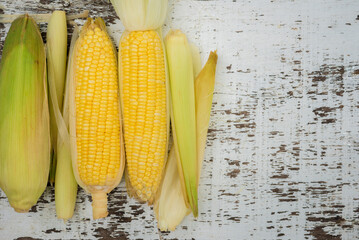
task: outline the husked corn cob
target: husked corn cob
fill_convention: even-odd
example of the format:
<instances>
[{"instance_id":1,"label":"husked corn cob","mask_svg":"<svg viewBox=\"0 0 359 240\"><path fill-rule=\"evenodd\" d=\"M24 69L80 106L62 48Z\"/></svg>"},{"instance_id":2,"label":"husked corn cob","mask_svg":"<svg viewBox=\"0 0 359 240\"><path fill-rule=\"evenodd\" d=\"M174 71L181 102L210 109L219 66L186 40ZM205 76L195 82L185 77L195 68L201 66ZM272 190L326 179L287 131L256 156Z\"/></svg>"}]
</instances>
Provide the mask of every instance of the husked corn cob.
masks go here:
<instances>
[{"instance_id":1,"label":"husked corn cob","mask_svg":"<svg viewBox=\"0 0 359 240\"><path fill-rule=\"evenodd\" d=\"M93 206L93 215L94 219L101 218L107 216L107 193L117 186L121 179L124 166L124 154L122 143L119 103L116 53L108 34L107 36L105 25L102 19L98 18L94 21L90 18L82 29L74 50L73 81L74 81L70 90L70 99L74 99L70 103L70 132L72 139L73 165L75 177L79 185L92 194Z\"/></svg>"},{"instance_id":2,"label":"husked corn cob","mask_svg":"<svg viewBox=\"0 0 359 240\"><path fill-rule=\"evenodd\" d=\"M131 32L124 36L121 41L120 55L121 61L120 67L121 91L121 98L123 107L124 129L127 163L127 170L129 183L132 187L133 194L144 201L152 201L160 183L166 155L167 137L167 108L166 75L163 50L161 40L157 32L151 30L149 31L137 31Z\"/></svg>"},{"instance_id":3,"label":"husked corn cob","mask_svg":"<svg viewBox=\"0 0 359 240\"><path fill-rule=\"evenodd\" d=\"M161 29L166 15L167 1L155 1L141 0L137 1L127 0L122 1L112 0L115 8L125 26L126 32L121 36L119 52L119 78L121 103L123 111L125 148L126 152L126 182L128 193L141 201L152 203L162 180L163 171L167 154L168 132L169 128L168 93L168 87L166 74L165 55L161 33Z\"/></svg>"},{"instance_id":4,"label":"husked corn cob","mask_svg":"<svg viewBox=\"0 0 359 240\"><path fill-rule=\"evenodd\" d=\"M7 196L12 207L18 212L27 212L36 202L46 188L49 173L50 159L50 132L46 77L46 62L44 45L38 28L34 20L27 15L23 15L13 22L5 41L0 67L0 182L0 186Z\"/></svg>"}]
</instances>

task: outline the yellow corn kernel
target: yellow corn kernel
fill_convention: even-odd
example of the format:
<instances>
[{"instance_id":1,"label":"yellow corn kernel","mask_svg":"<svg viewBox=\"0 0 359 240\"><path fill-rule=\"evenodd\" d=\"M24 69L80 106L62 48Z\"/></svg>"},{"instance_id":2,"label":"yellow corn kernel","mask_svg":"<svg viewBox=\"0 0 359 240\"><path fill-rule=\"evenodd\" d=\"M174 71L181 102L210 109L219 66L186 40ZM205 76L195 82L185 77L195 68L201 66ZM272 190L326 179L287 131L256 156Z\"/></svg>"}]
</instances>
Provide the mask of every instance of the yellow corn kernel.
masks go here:
<instances>
[{"instance_id":1,"label":"yellow corn kernel","mask_svg":"<svg viewBox=\"0 0 359 240\"><path fill-rule=\"evenodd\" d=\"M166 157L168 131L167 89L164 50L163 50L161 38L157 32L152 30L140 31L128 32L121 38L119 54L120 62L120 92L123 112L124 126L124 133L127 164L127 185L129 194L143 201L152 202L161 180Z\"/></svg>"},{"instance_id":2,"label":"yellow corn kernel","mask_svg":"<svg viewBox=\"0 0 359 240\"><path fill-rule=\"evenodd\" d=\"M74 133L77 139L73 143L76 147L74 162L75 174L77 180L80 185L92 194L93 200L93 213L95 219L107 216L107 200L106 193L110 192L121 180L124 163L121 135L120 116L118 92L117 64L115 51L111 41L105 30L105 26L102 19L96 19L96 21L89 19L82 30L76 44L74 56L74 85L72 93L75 103L71 110L76 116L73 124L74 128L70 128L70 132Z\"/></svg>"}]
</instances>

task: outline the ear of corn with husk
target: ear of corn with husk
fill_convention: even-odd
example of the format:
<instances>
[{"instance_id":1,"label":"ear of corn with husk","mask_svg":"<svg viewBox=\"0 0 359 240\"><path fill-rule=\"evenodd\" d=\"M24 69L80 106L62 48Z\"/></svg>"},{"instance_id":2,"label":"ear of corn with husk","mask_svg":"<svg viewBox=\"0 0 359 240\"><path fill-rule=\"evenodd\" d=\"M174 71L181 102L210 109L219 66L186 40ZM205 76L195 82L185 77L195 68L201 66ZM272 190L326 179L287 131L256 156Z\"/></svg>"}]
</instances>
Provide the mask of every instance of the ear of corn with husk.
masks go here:
<instances>
[{"instance_id":1,"label":"ear of corn with husk","mask_svg":"<svg viewBox=\"0 0 359 240\"><path fill-rule=\"evenodd\" d=\"M55 193L55 201L57 217L65 221L71 218L74 212L77 192L77 184L73 173L71 155L70 140L68 128L69 120L69 102L68 95L69 81L65 81L66 65L63 66L64 61L66 64L66 56L67 46L63 43L67 41L66 19L65 12L59 11L55 11L51 17L48 27L47 40L47 46L48 78L52 110L52 120L55 124L51 130L56 132L57 140L54 144L56 144L56 158ZM76 25L72 35L72 39L70 49L70 57L73 50L74 45L78 35L78 29ZM67 80L72 76L72 58L69 58ZM64 105L62 100L64 85L66 86L65 90ZM54 41L54 39L63 40L65 41Z\"/></svg>"},{"instance_id":2,"label":"ear of corn with husk","mask_svg":"<svg viewBox=\"0 0 359 240\"><path fill-rule=\"evenodd\" d=\"M136 198L142 202L152 203L160 185L167 156L167 150L169 130L169 119L168 88L165 53L162 40L161 27L165 21L168 1L134 0L112 0L115 9L123 23L126 30L121 38L119 46L119 81L122 111L124 122L124 133L126 152L126 184L129 195Z\"/></svg>"},{"instance_id":3,"label":"ear of corn with husk","mask_svg":"<svg viewBox=\"0 0 359 240\"><path fill-rule=\"evenodd\" d=\"M6 38L0 68L0 182L0 186L7 196L12 207L19 212L27 212L36 202L46 188L49 173L50 159L50 134L46 76L46 60L44 45L38 28L34 20L27 15L23 15L13 22Z\"/></svg>"},{"instance_id":4,"label":"ear of corn with husk","mask_svg":"<svg viewBox=\"0 0 359 240\"><path fill-rule=\"evenodd\" d=\"M215 72L217 60L217 56L216 52L211 52L207 62L198 75L198 70L201 66L198 48L192 45L193 74L196 76L194 83L196 114L196 135L197 157L196 159L198 168L197 177L197 187L203 161L207 132L209 123L210 111L212 103L215 79ZM175 146L172 146L169 156L163 181L160 194L156 200L154 208L156 217L158 221L158 225L159 229L164 231L169 230L173 231L180 224L184 217L191 212L191 208L187 206L185 201L186 197L186 192L182 190L181 183L182 180L178 171L179 164L175 152ZM173 62L182 61L179 59L173 59Z\"/></svg>"},{"instance_id":5,"label":"ear of corn with husk","mask_svg":"<svg viewBox=\"0 0 359 240\"><path fill-rule=\"evenodd\" d=\"M110 38L108 36L104 22L100 17L95 20L88 19L81 31L74 48L72 59L73 77L70 78L69 97L69 121L71 148L74 175L79 185L92 195L93 217L95 219L102 218L107 216L107 194L118 185L122 177L125 162L120 117L120 111L118 93L118 85L116 53Z\"/></svg>"}]
</instances>

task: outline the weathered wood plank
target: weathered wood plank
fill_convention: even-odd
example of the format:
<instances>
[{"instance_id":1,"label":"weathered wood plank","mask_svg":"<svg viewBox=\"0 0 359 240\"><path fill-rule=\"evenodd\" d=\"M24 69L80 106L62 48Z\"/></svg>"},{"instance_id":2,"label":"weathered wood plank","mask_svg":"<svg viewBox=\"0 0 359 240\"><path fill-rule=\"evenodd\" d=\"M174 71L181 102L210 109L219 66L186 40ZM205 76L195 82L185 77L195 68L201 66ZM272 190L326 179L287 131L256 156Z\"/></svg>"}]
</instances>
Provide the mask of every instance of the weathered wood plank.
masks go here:
<instances>
[{"instance_id":1,"label":"weathered wood plank","mask_svg":"<svg viewBox=\"0 0 359 240\"><path fill-rule=\"evenodd\" d=\"M0 192L0 234L8 239L31 237L35 239L142 239L231 239L358 239L359 233L359 142L359 46L357 42L359 35L359 2L354 0L250 1L201 1L178 0L170 2L170 11L164 31L170 28L181 28L193 42L200 45L202 60L206 59L210 50L218 49L219 58L214 100L204 166L200 187L200 212L198 220L188 217L175 232L159 233L150 207L141 205L128 198L123 183L109 195L109 217L104 220L92 221L90 197L80 190L74 218L65 224L56 219L53 190L49 187L37 205L27 214L17 214L9 206L3 192ZM103 16L117 45L123 28L108 1L61 1L24 1L8 1L0 3L5 14L25 12L44 13L56 9L64 9L71 14L89 8L91 16ZM0 51L2 46L9 25L0 25ZM41 28L44 33L46 25L42 23Z\"/></svg>"}]
</instances>

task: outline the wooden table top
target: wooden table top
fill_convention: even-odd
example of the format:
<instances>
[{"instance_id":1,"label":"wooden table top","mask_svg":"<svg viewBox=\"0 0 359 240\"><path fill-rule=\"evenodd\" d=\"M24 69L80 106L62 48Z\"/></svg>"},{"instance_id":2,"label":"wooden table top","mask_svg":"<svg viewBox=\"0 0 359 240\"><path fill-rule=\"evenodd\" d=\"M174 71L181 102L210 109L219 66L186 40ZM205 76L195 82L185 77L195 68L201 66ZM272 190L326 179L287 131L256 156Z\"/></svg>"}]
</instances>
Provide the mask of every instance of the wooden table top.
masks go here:
<instances>
[{"instance_id":1,"label":"wooden table top","mask_svg":"<svg viewBox=\"0 0 359 240\"><path fill-rule=\"evenodd\" d=\"M245 0L218 1L172 0L164 29L164 34L171 28L178 28L184 31L192 42L200 46L202 62L206 61L209 51L217 49L219 56L214 98L204 164L199 186L199 216L197 220L189 215L174 232L159 232L151 207L140 204L127 196L124 181L109 196L109 216L103 220L92 221L91 198L83 190L79 191L74 217L65 224L56 218L53 187L48 187L36 206L27 214L16 214L9 205L4 193L0 191L0 239L222 239L359 239L359 43L359 0L303 0L299 1L287 0ZM63 1L38 0L20 1L5 1L0 1L0 13L47 13L56 9L63 9L72 14L88 9L91 17L102 16L106 22L111 36L117 46L124 28L108 0L87 1L83 0ZM1 51L10 24L0 24L0 47ZM44 37L47 24L40 24ZM80 25L84 20L76 20Z\"/></svg>"}]
</instances>

